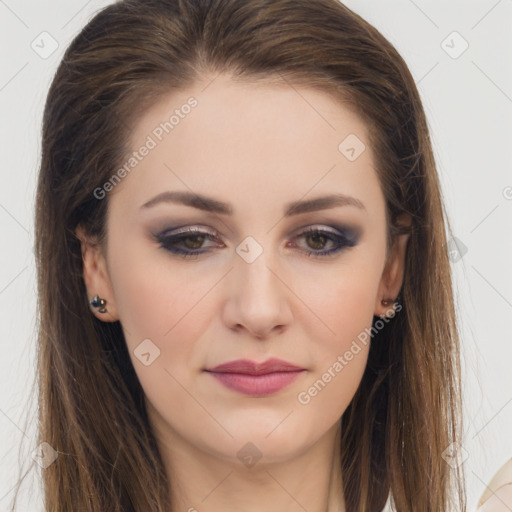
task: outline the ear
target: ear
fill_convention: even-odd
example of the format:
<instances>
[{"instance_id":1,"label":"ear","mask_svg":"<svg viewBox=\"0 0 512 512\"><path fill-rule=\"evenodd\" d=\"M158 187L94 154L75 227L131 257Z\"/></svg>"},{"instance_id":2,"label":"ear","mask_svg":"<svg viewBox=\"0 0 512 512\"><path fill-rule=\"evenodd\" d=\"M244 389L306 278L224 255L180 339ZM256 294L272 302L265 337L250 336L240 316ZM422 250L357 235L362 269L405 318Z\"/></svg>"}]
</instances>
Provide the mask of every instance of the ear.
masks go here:
<instances>
[{"instance_id":1,"label":"ear","mask_svg":"<svg viewBox=\"0 0 512 512\"><path fill-rule=\"evenodd\" d=\"M116 308L112 286L109 277L106 260L104 255L102 246L94 239L87 235L82 226L78 226L75 231L76 236L80 239L83 267L83 276L89 301L96 295L106 300L105 309L106 313L100 313L98 308L90 306L91 310L96 317L102 321L111 322L119 320L118 312Z\"/></svg>"},{"instance_id":2,"label":"ear","mask_svg":"<svg viewBox=\"0 0 512 512\"><path fill-rule=\"evenodd\" d=\"M376 299L375 310L375 315L380 316L385 315L385 311L389 311L389 306L385 306L380 302L384 299L390 299L394 300L398 295L402 286L403 282L405 263L405 259L407 244L410 234L398 234L395 238L383 271ZM398 223L405 226L411 226L411 221L410 216L403 215L398 219Z\"/></svg>"}]
</instances>

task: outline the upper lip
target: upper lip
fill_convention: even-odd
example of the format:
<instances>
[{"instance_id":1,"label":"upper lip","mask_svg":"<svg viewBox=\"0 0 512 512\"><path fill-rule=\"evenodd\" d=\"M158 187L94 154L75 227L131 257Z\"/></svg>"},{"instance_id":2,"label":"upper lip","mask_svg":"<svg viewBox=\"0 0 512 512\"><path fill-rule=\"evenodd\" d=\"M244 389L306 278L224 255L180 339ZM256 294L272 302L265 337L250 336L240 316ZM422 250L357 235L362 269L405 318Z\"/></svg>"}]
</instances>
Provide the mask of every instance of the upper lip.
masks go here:
<instances>
[{"instance_id":1,"label":"upper lip","mask_svg":"<svg viewBox=\"0 0 512 512\"><path fill-rule=\"evenodd\" d=\"M262 375L271 373L300 371L304 369L283 360L272 358L260 363L245 359L236 360L221 364L213 368L207 369L206 371L221 373L231 373L255 375Z\"/></svg>"}]
</instances>

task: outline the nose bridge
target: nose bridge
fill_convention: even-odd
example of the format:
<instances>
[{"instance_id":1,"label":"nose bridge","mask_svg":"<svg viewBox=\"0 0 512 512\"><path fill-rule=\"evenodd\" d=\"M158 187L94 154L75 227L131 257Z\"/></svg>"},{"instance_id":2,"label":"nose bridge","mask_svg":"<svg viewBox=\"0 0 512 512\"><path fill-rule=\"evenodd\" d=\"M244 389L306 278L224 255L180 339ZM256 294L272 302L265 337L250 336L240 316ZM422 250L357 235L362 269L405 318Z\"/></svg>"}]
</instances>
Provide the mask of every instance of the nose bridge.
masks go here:
<instances>
[{"instance_id":1,"label":"nose bridge","mask_svg":"<svg viewBox=\"0 0 512 512\"><path fill-rule=\"evenodd\" d=\"M277 276L279 270L277 248L263 245L270 244L270 235L261 243L251 236L244 239L236 248L237 256L235 262L235 268L231 276L232 282L230 304L227 311L229 322L234 325L243 326L253 334L270 333L277 325L282 326L291 320L289 308L286 302L287 298L286 287Z\"/></svg>"},{"instance_id":2,"label":"nose bridge","mask_svg":"<svg viewBox=\"0 0 512 512\"><path fill-rule=\"evenodd\" d=\"M237 262L239 282L245 293L249 292L250 296L255 295L256 298L265 298L268 302L277 291L276 277L273 272L276 260L275 253L275 249L270 246L270 237L266 237L264 242L259 242L253 236L248 236L239 245L236 250L239 260Z\"/></svg>"}]
</instances>

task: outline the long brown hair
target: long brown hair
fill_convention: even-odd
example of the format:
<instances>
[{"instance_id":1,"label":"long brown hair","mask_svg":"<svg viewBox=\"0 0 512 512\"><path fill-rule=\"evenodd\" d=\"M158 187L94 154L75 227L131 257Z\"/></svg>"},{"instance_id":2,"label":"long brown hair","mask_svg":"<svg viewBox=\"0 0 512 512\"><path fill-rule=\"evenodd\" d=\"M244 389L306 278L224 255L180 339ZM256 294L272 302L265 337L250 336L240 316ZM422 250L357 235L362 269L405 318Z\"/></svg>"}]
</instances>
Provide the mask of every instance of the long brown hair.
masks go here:
<instances>
[{"instance_id":1,"label":"long brown hair","mask_svg":"<svg viewBox=\"0 0 512 512\"><path fill-rule=\"evenodd\" d=\"M451 443L460 443L461 429L459 343L446 241L451 229L446 215L423 107L415 83L403 59L379 31L336 0L123 0L98 12L69 46L53 80L44 110L41 165L37 190L35 226L38 279L38 322L39 439L56 449L59 457L43 471L45 511L171 511L169 482L144 407L143 392L132 365L119 322L103 323L91 314L82 273L81 247L74 230L81 224L90 235L104 241L107 200L99 200L94 194L122 163L130 131L140 114L163 94L187 88L199 78L225 71L240 80L263 80L315 87L349 103L367 124L387 209L388 249L402 229L396 221L402 213L411 217L400 313L373 338L366 370L355 396L342 417L341 467L347 512L380 512L390 492L397 512L441 512L465 509L465 492L461 467L453 469L443 458Z\"/></svg>"}]
</instances>

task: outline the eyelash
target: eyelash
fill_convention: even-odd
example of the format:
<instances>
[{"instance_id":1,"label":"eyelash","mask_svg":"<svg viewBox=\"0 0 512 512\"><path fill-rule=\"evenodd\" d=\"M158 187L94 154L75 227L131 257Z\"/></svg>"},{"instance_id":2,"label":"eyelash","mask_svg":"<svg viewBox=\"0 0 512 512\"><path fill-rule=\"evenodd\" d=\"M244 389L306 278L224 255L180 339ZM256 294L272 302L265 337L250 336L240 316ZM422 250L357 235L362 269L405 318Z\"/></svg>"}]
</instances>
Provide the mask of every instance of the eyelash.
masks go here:
<instances>
[{"instance_id":1,"label":"eyelash","mask_svg":"<svg viewBox=\"0 0 512 512\"><path fill-rule=\"evenodd\" d=\"M155 236L156 240L160 243L160 247L169 252L180 257L185 258L196 257L204 253L209 252L208 250L198 250L194 251L178 249L173 246L188 238L195 238L204 236L208 240L215 241L216 235L193 227L189 227L174 235L166 235L168 230ZM299 233L295 238L314 235L319 235L336 244L335 248L328 250L317 251L311 250L305 250L308 257L316 257L323 258L331 256L339 252L347 247L352 247L357 244L357 240L348 236L329 231L311 227Z\"/></svg>"}]
</instances>

